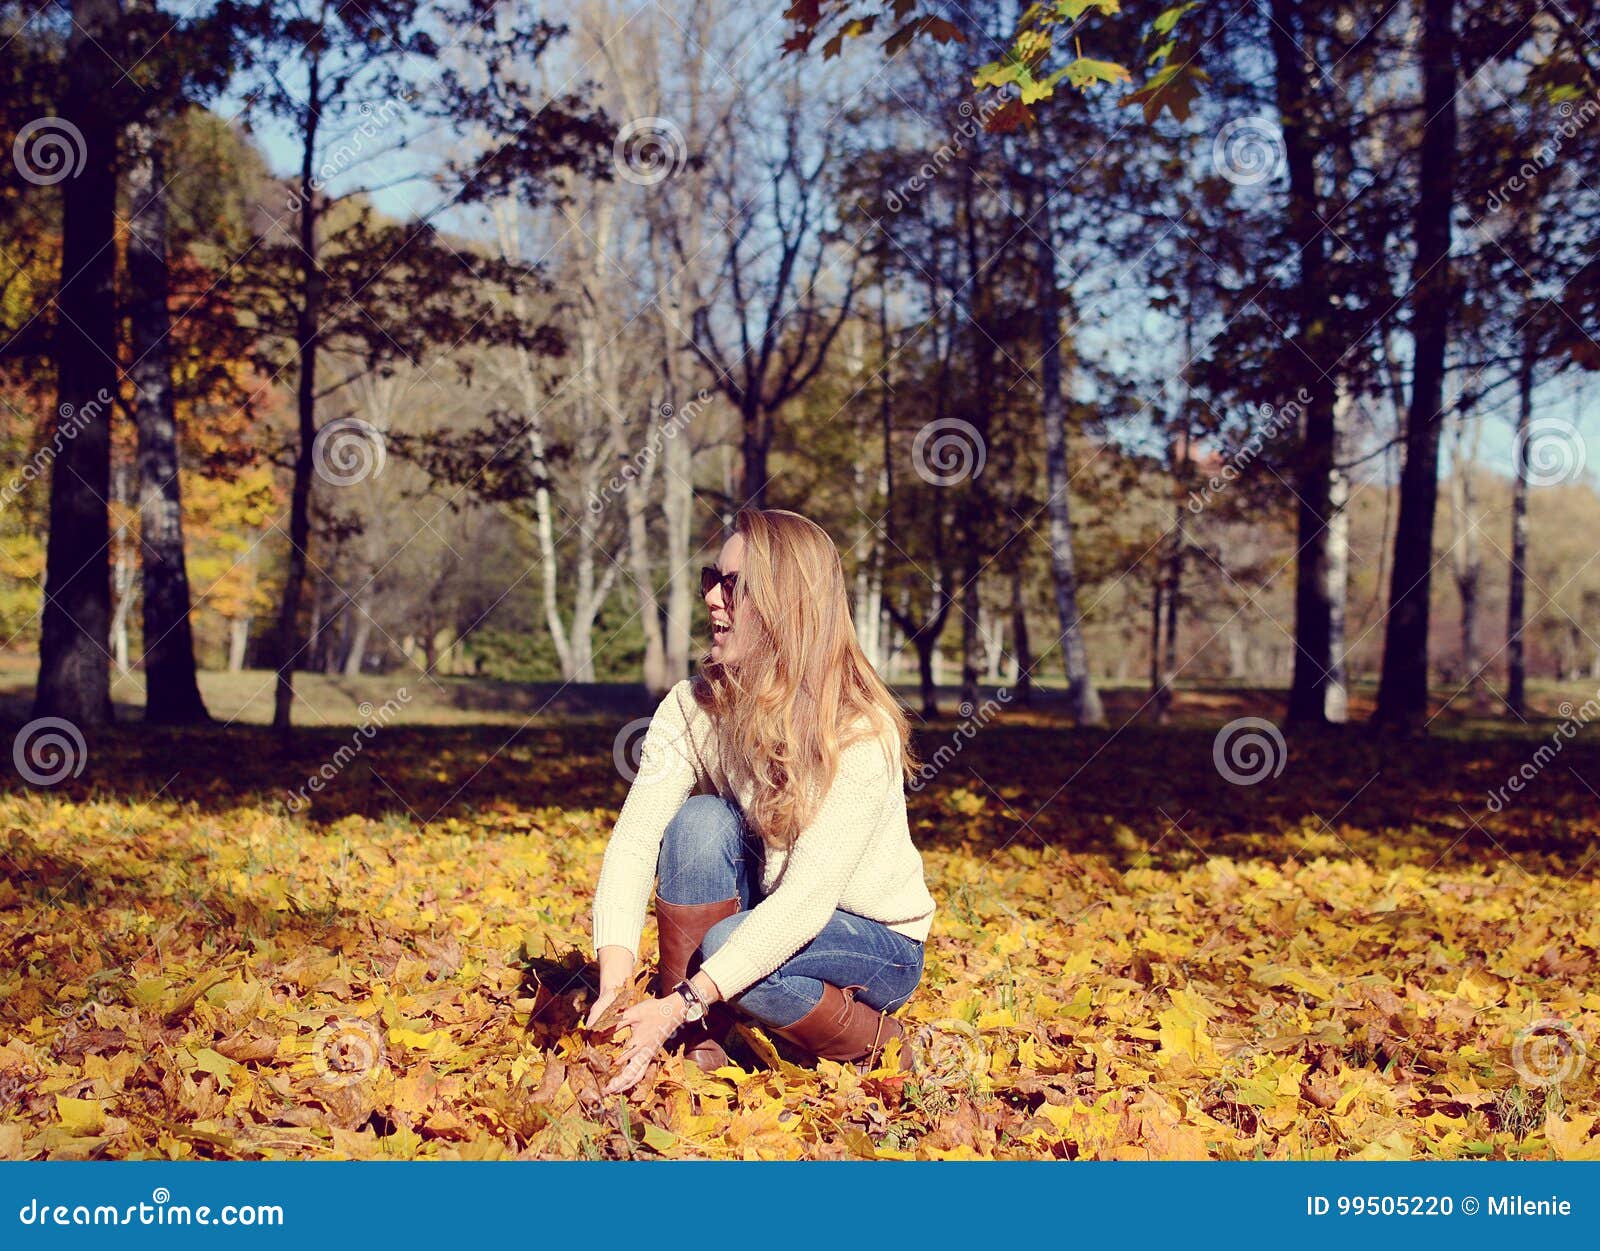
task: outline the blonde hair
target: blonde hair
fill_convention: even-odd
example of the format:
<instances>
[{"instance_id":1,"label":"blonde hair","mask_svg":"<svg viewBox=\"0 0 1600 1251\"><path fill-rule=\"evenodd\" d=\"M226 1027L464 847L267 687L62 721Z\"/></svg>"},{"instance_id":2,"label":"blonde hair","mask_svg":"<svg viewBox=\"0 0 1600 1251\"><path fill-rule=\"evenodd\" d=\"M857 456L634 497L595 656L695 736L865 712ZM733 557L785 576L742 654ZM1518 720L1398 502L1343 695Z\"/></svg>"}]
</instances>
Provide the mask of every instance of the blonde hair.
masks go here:
<instances>
[{"instance_id":1,"label":"blonde hair","mask_svg":"<svg viewBox=\"0 0 1600 1251\"><path fill-rule=\"evenodd\" d=\"M864 737L880 736L886 752L895 744L906 780L916 772L907 716L861 650L854 631L840 555L833 541L821 527L791 510L742 508L732 526L746 541L735 594L739 652L733 663L723 664L702 655L692 692L711 717L724 767L751 782L753 796L744 818L768 845L788 848L809 823L833 782L842 750Z\"/></svg>"}]
</instances>

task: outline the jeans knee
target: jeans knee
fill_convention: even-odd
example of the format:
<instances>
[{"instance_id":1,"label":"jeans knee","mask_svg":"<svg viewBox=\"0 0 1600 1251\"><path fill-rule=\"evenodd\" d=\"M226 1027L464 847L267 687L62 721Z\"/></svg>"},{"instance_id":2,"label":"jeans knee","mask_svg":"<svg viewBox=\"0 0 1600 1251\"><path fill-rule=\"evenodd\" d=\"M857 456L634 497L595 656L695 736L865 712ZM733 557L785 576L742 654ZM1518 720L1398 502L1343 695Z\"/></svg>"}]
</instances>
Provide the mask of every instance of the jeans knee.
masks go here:
<instances>
[{"instance_id":1,"label":"jeans knee","mask_svg":"<svg viewBox=\"0 0 1600 1251\"><path fill-rule=\"evenodd\" d=\"M729 857L738 848L742 834L742 819L737 810L722 797L714 795L694 795L685 801L665 828L662 855L676 860L693 862L710 857Z\"/></svg>"}]
</instances>

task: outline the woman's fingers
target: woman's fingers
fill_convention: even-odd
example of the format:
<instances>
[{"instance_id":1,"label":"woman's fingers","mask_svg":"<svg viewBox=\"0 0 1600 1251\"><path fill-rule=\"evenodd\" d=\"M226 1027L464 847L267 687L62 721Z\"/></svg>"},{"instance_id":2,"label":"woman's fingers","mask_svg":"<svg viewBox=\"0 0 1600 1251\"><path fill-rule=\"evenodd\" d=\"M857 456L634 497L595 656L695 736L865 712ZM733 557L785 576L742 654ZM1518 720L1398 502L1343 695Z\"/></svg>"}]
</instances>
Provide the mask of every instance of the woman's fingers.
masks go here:
<instances>
[{"instance_id":1,"label":"woman's fingers","mask_svg":"<svg viewBox=\"0 0 1600 1251\"><path fill-rule=\"evenodd\" d=\"M619 1015L618 1028L626 1026L636 1031L646 1022L649 1009L648 1003L634 1004L626 1009Z\"/></svg>"},{"instance_id":2,"label":"woman's fingers","mask_svg":"<svg viewBox=\"0 0 1600 1251\"><path fill-rule=\"evenodd\" d=\"M631 1067L623 1070L608 1083L603 1092L607 1095L613 1095L626 1092L634 1086L642 1075L642 1071L636 1073Z\"/></svg>"},{"instance_id":3,"label":"woman's fingers","mask_svg":"<svg viewBox=\"0 0 1600 1251\"><path fill-rule=\"evenodd\" d=\"M628 1029L627 1044L618 1060L618 1072L605 1087L603 1093L612 1094L630 1089L643 1077L650 1063L676 1028L676 1020L662 1000L650 1000L632 1005L619 1014L615 1030Z\"/></svg>"},{"instance_id":4,"label":"woman's fingers","mask_svg":"<svg viewBox=\"0 0 1600 1251\"><path fill-rule=\"evenodd\" d=\"M593 1004L585 1022L586 1026L592 1028L616 999L620 992L616 990L603 991Z\"/></svg>"},{"instance_id":5,"label":"woman's fingers","mask_svg":"<svg viewBox=\"0 0 1600 1251\"><path fill-rule=\"evenodd\" d=\"M622 1064L617 1074L605 1087L604 1093L609 1095L626 1091L636 1085L643 1076L653 1055L653 1051L640 1048L625 1053Z\"/></svg>"}]
</instances>

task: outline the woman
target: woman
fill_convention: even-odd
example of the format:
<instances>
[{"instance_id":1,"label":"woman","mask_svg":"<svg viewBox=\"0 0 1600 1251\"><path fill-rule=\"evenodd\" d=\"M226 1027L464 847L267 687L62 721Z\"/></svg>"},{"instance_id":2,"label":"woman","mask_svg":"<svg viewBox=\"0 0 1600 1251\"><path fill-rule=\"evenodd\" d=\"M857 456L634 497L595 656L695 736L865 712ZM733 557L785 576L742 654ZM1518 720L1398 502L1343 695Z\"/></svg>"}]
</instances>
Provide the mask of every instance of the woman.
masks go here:
<instances>
[{"instance_id":1,"label":"woman","mask_svg":"<svg viewBox=\"0 0 1600 1251\"><path fill-rule=\"evenodd\" d=\"M720 1042L733 1022L729 1005L817 1056L872 1065L890 1039L899 1037L902 1068L911 1063L902 1026L892 1017L919 983L934 906L907 823L903 785L913 770L906 717L855 641L839 553L823 529L791 511L741 510L714 567L702 570L702 590L711 620L712 642L696 679L679 682L661 701L643 741L640 765L606 850L592 910L601 989L588 1021L596 1021L632 976L653 878L660 940L660 995L624 1011L629 1041L606 1093L630 1089L670 1037L682 1030L685 1052L705 1070L729 1062Z\"/></svg>"}]
</instances>

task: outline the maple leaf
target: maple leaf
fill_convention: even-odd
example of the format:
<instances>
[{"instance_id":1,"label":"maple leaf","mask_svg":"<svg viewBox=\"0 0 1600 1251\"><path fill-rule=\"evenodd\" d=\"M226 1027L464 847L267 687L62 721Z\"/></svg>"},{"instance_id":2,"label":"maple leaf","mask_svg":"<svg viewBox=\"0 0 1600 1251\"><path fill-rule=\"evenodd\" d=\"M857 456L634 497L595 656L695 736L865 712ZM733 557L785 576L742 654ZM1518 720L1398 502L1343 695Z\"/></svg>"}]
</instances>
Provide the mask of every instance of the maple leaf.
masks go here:
<instances>
[{"instance_id":1,"label":"maple leaf","mask_svg":"<svg viewBox=\"0 0 1600 1251\"><path fill-rule=\"evenodd\" d=\"M1166 65L1149 79L1141 88L1122 97L1120 103L1125 106L1142 106L1146 123L1153 123L1164 109L1180 122L1187 120L1193 102L1200 94L1201 85L1210 80L1205 71L1186 58Z\"/></svg>"}]
</instances>

